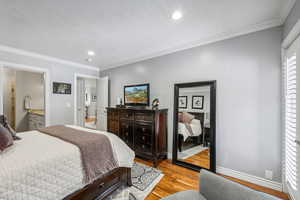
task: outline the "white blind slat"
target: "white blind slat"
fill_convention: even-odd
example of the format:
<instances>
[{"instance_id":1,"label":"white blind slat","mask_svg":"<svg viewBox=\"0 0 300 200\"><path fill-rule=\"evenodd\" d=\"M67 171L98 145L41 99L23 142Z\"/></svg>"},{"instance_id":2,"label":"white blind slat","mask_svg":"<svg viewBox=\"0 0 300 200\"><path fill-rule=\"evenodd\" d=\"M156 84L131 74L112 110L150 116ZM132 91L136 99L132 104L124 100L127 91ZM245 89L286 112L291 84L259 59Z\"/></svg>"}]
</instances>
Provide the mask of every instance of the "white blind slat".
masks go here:
<instances>
[{"instance_id":1,"label":"white blind slat","mask_svg":"<svg viewBox=\"0 0 300 200\"><path fill-rule=\"evenodd\" d=\"M296 113L297 93L297 71L296 55L292 55L292 56L286 59L285 86L285 95L286 93L285 100L285 160L286 176L286 180L291 187L295 190L299 189L298 188L298 184L297 179L298 181L297 156L298 152L297 151L297 147L295 142L297 134L296 133L297 111Z\"/></svg>"}]
</instances>

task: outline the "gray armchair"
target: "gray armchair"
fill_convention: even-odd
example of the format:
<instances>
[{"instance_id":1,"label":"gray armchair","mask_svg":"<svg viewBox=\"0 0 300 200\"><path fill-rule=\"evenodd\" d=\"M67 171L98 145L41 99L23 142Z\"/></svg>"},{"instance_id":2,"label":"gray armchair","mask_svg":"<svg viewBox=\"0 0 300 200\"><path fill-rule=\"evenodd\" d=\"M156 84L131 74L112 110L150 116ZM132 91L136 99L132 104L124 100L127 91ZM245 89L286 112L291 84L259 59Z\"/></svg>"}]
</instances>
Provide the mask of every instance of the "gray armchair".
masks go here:
<instances>
[{"instance_id":1,"label":"gray armchair","mask_svg":"<svg viewBox=\"0 0 300 200\"><path fill-rule=\"evenodd\" d=\"M227 179L221 176L215 174L206 170L201 170L200 177L200 192L191 190L177 193L162 199L165 200L279 200L279 198L254 190L240 184Z\"/></svg>"}]
</instances>

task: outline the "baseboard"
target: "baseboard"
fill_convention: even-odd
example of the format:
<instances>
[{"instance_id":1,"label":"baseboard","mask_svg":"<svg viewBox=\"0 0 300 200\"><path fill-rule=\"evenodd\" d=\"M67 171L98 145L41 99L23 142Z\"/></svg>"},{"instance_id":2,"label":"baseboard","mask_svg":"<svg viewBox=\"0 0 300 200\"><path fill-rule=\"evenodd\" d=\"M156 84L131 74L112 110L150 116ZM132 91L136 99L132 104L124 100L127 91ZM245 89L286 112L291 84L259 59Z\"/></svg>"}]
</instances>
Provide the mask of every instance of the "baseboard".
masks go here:
<instances>
[{"instance_id":1,"label":"baseboard","mask_svg":"<svg viewBox=\"0 0 300 200\"><path fill-rule=\"evenodd\" d=\"M283 189L282 183L281 183L274 181L255 176L242 172L237 171L219 166L217 166L216 172L224 175L229 176L245 181L258 185L273 189L278 191L282 191Z\"/></svg>"},{"instance_id":2,"label":"baseboard","mask_svg":"<svg viewBox=\"0 0 300 200\"><path fill-rule=\"evenodd\" d=\"M221 174L239 179L245 181L258 185L273 189L281 192L283 191L283 187L282 183L274 181L252 175L242 172L219 166L216 167L216 172ZM168 152L168 159L172 159L172 153Z\"/></svg>"}]
</instances>

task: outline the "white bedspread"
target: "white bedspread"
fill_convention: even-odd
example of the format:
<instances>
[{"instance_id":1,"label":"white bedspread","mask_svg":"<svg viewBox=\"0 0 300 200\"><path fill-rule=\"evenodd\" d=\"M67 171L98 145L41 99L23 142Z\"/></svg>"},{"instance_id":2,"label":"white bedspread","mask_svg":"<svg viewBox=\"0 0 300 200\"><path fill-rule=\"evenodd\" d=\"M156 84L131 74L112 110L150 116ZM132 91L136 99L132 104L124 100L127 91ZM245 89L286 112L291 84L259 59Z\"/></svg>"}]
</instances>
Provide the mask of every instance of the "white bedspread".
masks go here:
<instances>
[{"instance_id":1,"label":"white bedspread","mask_svg":"<svg viewBox=\"0 0 300 200\"><path fill-rule=\"evenodd\" d=\"M184 141L189 137L191 136L199 136L202 132L202 130L200 120L194 119L193 119L190 124L193 134L194 135L191 135L187 128L186 127L184 123L179 122L178 125L178 133L183 135Z\"/></svg>"},{"instance_id":2,"label":"white bedspread","mask_svg":"<svg viewBox=\"0 0 300 200\"><path fill-rule=\"evenodd\" d=\"M83 179L84 172L81 160L80 151L76 146L58 139L36 131L25 132L20 134L22 140L16 141L14 145L0 154L0 200L54 200L61 199L84 186ZM114 155L118 163L119 167L132 167L133 161L135 156L133 151L121 140L113 134L109 133L86 129L74 126L70 127L92 132L106 134L110 140L113 148Z\"/></svg>"}]
</instances>

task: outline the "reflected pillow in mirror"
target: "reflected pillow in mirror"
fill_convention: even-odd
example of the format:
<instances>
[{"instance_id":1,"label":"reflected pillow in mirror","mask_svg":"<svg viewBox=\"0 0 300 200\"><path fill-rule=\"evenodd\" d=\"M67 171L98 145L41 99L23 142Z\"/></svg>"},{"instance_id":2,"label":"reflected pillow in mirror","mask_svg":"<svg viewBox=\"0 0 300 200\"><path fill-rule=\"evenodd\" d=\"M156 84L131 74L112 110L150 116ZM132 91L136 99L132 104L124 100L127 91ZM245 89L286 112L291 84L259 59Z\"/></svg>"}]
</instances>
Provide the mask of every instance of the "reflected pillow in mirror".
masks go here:
<instances>
[{"instance_id":1,"label":"reflected pillow in mirror","mask_svg":"<svg viewBox=\"0 0 300 200\"><path fill-rule=\"evenodd\" d=\"M182 123L191 123L191 122L195 117L195 116L186 112L182 112Z\"/></svg>"},{"instance_id":2,"label":"reflected pillow in mirror","mask_svg":"<svg viewBox=\"0 0 300 200\"><path fill-rule=\"evenodd\" d=\"M178 122L183 123L182 118L182 113L180 111L178 114Z\"/></svg>"}]
</instances>

